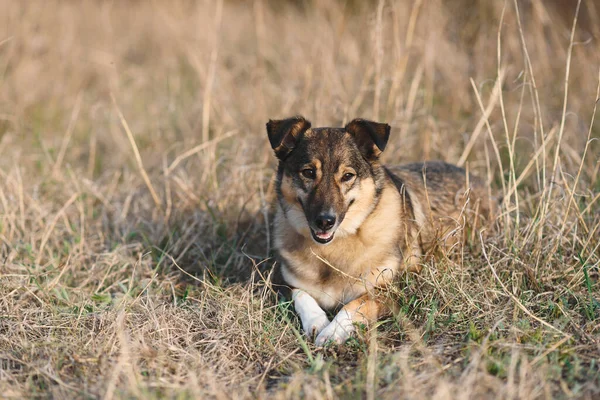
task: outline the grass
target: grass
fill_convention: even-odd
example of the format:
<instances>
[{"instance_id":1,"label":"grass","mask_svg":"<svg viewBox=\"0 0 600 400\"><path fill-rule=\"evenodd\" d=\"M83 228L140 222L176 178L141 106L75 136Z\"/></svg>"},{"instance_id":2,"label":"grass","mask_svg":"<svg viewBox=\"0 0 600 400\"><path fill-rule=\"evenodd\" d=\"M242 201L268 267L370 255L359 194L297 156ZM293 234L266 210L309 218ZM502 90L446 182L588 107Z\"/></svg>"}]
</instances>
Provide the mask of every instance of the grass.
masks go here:
<instances>
[{"instance_id":1,"label":"grass","mask_svg":"<svg viewBox=\"0 0 600 400\"><path fill-rule=\"evenodd\" d=\"M600 395L600 132L596 114L599 82L599 9L592 0L577 2L482 1L276 2L258 0L251 2L40 2L0 1L0 149L0 393L7 398L337 398L592 398ZM302 113L316 125L340 125L357 116L390 122L393 135L383 160L389 164L435 158L461 164L489 181L494 194L504 199L494 230L472 233L466 245L424 266L420 274L406 274L392 295L400 311L374 328L365 327L343 347L320 350L304 339L290 303L278 302L267 282L274 261L269 222L274 160L263 128L267 119Z\"/></svg>"}]
</instances>

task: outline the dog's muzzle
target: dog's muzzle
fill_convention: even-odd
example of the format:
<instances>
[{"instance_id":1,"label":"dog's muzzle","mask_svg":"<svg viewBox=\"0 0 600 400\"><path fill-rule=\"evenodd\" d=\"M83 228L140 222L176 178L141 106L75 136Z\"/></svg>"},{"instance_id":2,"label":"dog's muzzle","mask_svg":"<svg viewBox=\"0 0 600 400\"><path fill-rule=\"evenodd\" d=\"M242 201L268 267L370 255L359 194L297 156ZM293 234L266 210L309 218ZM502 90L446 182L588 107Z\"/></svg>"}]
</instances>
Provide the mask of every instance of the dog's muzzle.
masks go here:
<instances>
[{"instance_id":1,"label":"dog's muzzle","mask_svg":"<svg viewBox=\"0 0 600 400\"><path fill-rule=\"evenodd\" d=\"M329 243L333 239L335 232L334 227L336 223L336 216L329 214L320 214L314 221L315 228L311 228L311 232L313 239L319 243L324 244Z\"/></svg>"}]
</instances>

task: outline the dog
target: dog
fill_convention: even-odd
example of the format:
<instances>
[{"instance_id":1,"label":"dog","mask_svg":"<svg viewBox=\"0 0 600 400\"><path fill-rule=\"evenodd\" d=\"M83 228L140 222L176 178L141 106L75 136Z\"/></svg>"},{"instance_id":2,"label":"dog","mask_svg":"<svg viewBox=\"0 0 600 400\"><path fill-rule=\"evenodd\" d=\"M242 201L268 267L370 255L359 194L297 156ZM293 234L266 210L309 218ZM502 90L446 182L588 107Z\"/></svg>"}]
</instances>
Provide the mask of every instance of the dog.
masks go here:
<instances>
[{"instance_id":1,"label":"dog","mask_svg":"<svg viewBox=\"0 0 600 400\"><path fill-rule=\"evenodd\" d=\"M274 243L280 259L275 265L273 281L284 296L292 299L306 336L315 339L316 346L344 342L355 332L356 324L369 324L388 314L390 309L378 294L387 290L401 273L407 270L419 270L423 257L434 254L437 249L447 250L463 240L468 228L474 229L490 216L491 208L485 184L459 167L438 161L386 167L380 163L380 157L389 140L391 128L388 124L355 118L343 128L312 128L310 122L302 116L279 120L270 120L266 125L269 142L278 160L275 184L276 198L274 224ZM332 320L328 320L327 311L337 311Z\"/></svg>"}]
</instances>

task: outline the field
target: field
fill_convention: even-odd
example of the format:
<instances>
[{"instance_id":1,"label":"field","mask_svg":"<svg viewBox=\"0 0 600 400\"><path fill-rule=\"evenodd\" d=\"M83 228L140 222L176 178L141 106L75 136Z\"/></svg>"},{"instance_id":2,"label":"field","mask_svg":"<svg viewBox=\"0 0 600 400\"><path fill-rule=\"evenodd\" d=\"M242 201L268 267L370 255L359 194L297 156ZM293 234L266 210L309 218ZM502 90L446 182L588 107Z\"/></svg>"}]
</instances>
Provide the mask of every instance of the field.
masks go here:
<instances>
[{"instance_id":1,"label":"field","mask_svg":"<svg viewBox=\"0 0 600 400\"><path fill-rule=\"evenodd\" d=\"M600 8L595 1L442 1L169 1L0 1L0 397L7 398L405 398L597 398L600 394L600 120L596 112L600 85ZM471 234L465 245L423 266L421 274L406 274L392 294L401 311L371 328L364 327L345 346L317 349L303 337L293 307L277 300L268 282L275 257L270 238L275 158L266 139L266 121L301 113L318 126L339 126L358 116L392 124L392 136L383 160L390 164L436 158L461 165L485 179L501 203L500 213L492 228Z\"/></svg>"}]
</instances>

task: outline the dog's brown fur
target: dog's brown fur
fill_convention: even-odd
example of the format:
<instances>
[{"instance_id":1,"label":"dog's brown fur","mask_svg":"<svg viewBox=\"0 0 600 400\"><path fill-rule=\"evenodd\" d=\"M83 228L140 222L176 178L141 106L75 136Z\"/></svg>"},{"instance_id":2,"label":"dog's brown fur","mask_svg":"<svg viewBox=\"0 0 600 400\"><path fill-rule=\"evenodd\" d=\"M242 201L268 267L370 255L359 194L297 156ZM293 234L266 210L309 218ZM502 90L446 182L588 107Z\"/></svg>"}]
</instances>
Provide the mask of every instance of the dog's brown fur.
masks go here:
<instances>
[{"instance_id":1,"label":"dog's brown fur","mask_svg":"<svg viewBox=\"0 0 600 400\"><path fill-rule=\"evenodd\" d=\"M379 157L386 145L390 129L388 125L362 120L354 120L344 128L310 128L310 123L301 117L278 121L270 121L267 127L272 146L280 160L277 177L277 210L274 226L276 247L282 260L276 273L285 287L300 289L311 295L322 309L329 310L342 308L351 313L354 322L368 322L376 320L387 310L374 296L376 291L386 287L405 269L418 269L423 256L433 254L437 248L447 249L461 241L467 226L474 229L490 218L491 206L485 186L481 180L467 174L463 169L441 162L429 162L386 168L380 164ZM314 235L316 222L324 212L337 216L334 237L327 245L318 243Z\"/></svg>"}]
</instances>

